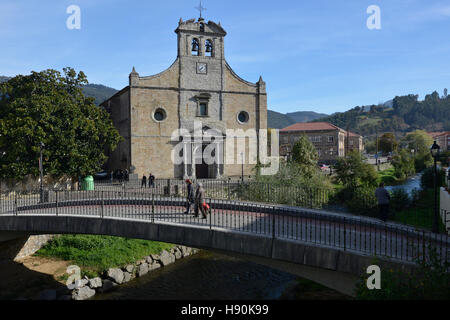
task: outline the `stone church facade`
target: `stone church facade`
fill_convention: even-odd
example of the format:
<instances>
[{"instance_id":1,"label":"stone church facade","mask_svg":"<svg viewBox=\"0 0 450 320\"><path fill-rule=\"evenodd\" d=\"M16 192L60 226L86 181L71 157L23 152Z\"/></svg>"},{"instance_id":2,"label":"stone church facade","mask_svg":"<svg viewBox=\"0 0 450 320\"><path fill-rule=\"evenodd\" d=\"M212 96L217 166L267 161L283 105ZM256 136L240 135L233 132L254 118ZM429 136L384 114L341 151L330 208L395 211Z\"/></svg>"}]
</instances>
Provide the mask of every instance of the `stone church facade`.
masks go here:
<instances>
[{"instance_id":1,"label":"stone church facade","mask_svg":"<svg viewBox=\"0 0 450 320\"><path fill-rule=\"evenodd\" d=\"M240 79L225 60L224 47L225 30L218 24L211 21L207 23L201 18L197 20L180 21L177 29L178 51L177 60L166 70L153 76L140 76L134 68L129 77L129 85L101 104L110 114L114 124L124 139L110 155L107 164L107 170L126 169L139 177L152 173L158 178L214 178L240 176L243 170L246 176L251 175L256 161L249 161L249 143L254 142L259 152L260 144L258 132L267 129L267 99L265 82L260 78L256 84ZM203 131L215 132L214 138L199 145L188 139L179 139L183 146L183 150L180 155L186 160L181 164L174 164L171 155L177 142L172 139L174 132L180 128L194 136L194 128L200 123ZM232 145L237 147L245 142L245 154L230 150L230 137L226 134L229 129L246 131L250 129L254 130L258 135L234 140ZM221 159L218 163L208 164L202 159L202 153L210 143L220 144L219 152L214 152L214 156ZM232 153L236 162L230 163L224 159Z\"/></svg>"}]
</instances>

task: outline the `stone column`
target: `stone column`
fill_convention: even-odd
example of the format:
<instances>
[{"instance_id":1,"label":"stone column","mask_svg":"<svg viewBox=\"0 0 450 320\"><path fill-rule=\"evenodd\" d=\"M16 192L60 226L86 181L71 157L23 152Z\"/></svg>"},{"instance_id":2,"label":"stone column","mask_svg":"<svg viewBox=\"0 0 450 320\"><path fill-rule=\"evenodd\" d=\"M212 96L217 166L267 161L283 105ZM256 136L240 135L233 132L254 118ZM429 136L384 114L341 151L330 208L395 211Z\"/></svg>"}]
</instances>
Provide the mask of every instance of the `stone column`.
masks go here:
<instances>
[{"instance_id":1,"label":"stone column","mask_svg":"<svg viewBox=\"0 0 450 320\"><path fill-rule=\"evenodd\" d=\"M195 155L195 145L193 142L191 145L191 173L193 178L196 178Z\"/></svg>"},{"instance_id":2,"label":"stone column","mask_svg":"<svg viewBox=\"0 0 450 320\"><path fill-rule=\"evenodd\" d=\"M186 178L189 176L188 173L187 157L187 153L188 147L186 142L183 142L183 155L184 169L184 173L183 177Z\"/></svg>"}]
</instances>

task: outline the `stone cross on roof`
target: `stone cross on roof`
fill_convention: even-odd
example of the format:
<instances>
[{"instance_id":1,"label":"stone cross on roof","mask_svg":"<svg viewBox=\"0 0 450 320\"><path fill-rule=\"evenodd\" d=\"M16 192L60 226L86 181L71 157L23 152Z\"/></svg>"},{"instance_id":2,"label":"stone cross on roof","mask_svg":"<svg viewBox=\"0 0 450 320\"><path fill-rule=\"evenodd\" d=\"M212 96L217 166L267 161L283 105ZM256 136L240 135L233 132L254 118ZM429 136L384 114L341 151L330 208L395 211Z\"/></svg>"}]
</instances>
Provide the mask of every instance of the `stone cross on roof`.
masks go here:
<instances>
[{"instance_id":1,"label":"stone cross on roof","mask_svg":"<svg viewBox=\"0 0 450 320\"><path fill-rule=\"evenodd\" d=\"M200 4L199 7L194 8L198 10L199 10L200 14L200 18L202 18L202 11L206 11L207 9L202 6L202 1L200 0Z\"/></svg>"}]
</instances>

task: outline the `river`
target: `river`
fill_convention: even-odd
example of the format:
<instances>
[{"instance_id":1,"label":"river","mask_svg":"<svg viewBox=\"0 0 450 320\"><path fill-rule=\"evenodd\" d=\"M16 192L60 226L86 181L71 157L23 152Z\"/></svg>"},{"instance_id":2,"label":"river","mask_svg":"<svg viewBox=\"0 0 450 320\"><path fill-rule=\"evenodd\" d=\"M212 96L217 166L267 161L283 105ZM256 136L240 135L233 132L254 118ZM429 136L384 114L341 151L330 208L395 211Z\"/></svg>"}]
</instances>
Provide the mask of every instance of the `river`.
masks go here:
<instances>
[{"instance_id":1,"label":"river","mask_svg":"<svg viewBox=\"0 0 450 320\"><path fill-rule=\"evenodd\" d=\"M112 292L95 296L95 300L251 300L278 299L282 296L288 298L292 293L297 283L297 277L289 274L260 265L227 256L206 251L201 251L196 255L180 260L173 264L155 271L145 276L134 280L118 287ZM316 286L303 294L305 299L313 294L332 299L341 299L345 296L324 287ZM318 291L323 292L322 296Z\"/></svg>"},{"instance_id":2,"label":"river","mask_svg":"<svg viewBox=\"0 0 450 320\"><path fill-rule=\"evenodd\" d=\"M392 191L398 189L402 189L406 191L409 195L411 195L413 190L415 189L419 189L421 188L420 183L421 185L421 178L423 174L422 172L421 172L409 178L403 183L401 185L391 186L386 186L387 191Z\"/></svg>"}]
</instances>

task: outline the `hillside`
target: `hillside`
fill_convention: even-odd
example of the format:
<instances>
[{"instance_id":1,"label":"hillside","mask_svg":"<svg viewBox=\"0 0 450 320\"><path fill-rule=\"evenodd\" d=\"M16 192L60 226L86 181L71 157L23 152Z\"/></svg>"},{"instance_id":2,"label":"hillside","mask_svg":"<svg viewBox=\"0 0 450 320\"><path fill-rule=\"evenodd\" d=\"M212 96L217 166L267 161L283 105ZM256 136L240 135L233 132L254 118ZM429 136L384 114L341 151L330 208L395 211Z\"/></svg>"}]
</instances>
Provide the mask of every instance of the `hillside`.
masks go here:
<instances>
[{"instance_id":1,"label":"hillside","mask_svg":"<svg viewBox=\"0 0 450 320\"><path fill-rule=\"evenodd\" d=\"M429 131L437 131L450 130L450 97L446 93L441 97L436 91L424 97L423 101L418 101L418 95L396 96L390 104L373 105L369 107L356 107L348 111L331 115L320 119L320 121L326 121L345 129L349 125L349 129L364 136L372 135L377 132L392 132L400 134L418 129Z\"/></svg>"},{"instance_id":2,"label":"hillside","mask_svg":"<svg viewBox=\"0 0 450 320\"><path fill-rule=\"evenodd\" d=\"M118 90L102 85L98 84L89 84L85 86L84 85L83 91L86 96L94 98L97 105L109 98L117 92ZM11 78L10 77L0 76L0 83L3 82L7 81Z\"/></svg>"},{"instance_id":3,"label":"hillside","mask_svg":"<svg viewBox=\"0 0 450 320\"><path fill-rule=\"evenodd\" d=\"M270 128L279 129L284 128L290 125L295 123L295 121L286 115L281 113L270 110L267 110L267 126Z\"/></svg>"},{"instance_id":4,"label":"hillside","mask_svg":"<svg viewBox=\"0 0 450 320\"><path fill-rule=\"evenodd\" d=\"M303 122L308 122L321 118L329 116L327 114L312 112L314 111L298 111L300 112L288 113L285 115L294 120L294 123Z\"/></svg>"},{"instance_id":5,"label":"hillside","mask_svg":"<svg viewBox=\"0 0 450 320\"><path fill-rule=\"evenodd\" d=\"M267 118L268 120L268 128L280 129L284 128L298 122L308 122L322 117L329 116L326 114L322 114L310 111L303 111L291 113L284 114L270 110L268 110Z\"/></svg>"},{"instance_id":6,"label":"hillside","mask_svg":"<svg viewBox=\"0 0 450 320\"><path fill-rule=\"evenodd\" d=\"M83 89L84 94L87 96L95 98L95 103L98 105L115 94L115 93L119 91L117 90L103 85L95 84L87 84Z\"/></svg>"}]
</instances>

